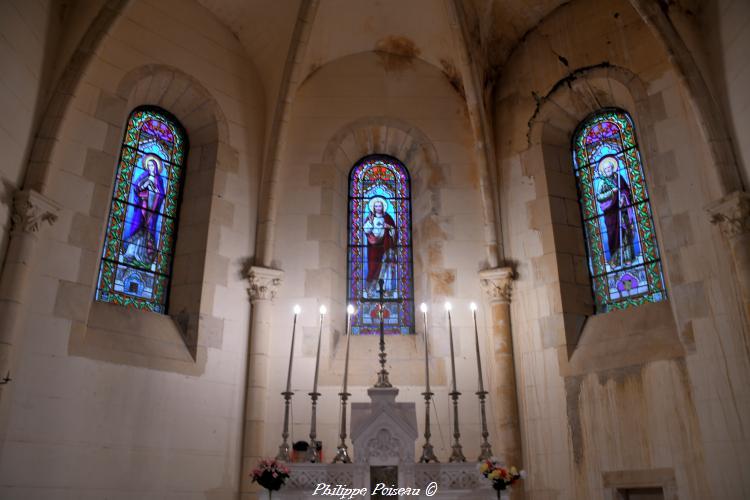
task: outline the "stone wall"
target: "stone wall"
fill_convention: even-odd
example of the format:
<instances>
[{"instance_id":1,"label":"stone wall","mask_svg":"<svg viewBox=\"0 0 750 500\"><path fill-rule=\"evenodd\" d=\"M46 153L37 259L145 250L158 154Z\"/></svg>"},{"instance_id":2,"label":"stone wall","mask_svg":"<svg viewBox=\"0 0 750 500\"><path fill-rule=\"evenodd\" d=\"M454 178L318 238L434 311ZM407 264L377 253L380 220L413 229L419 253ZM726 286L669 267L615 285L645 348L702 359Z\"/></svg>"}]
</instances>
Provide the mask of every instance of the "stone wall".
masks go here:
<instances>
[{"instance_id":1,"label":"stone wall","mask_svg":"<svg viewBox=\"0 0 750 500\"><path fill-rule=\"evenodd\" d=\"M717 0L703 3L700 11L699 28L704 41L708 63L707 78L714 83L716 91L715 95L727 120L735 142L735 152L738 157L738 162L743 170L745 186L750 180L750 89L750 72L747 68L747 53L750 48L750 3L741 1Z\"/></svg>"},{"instance_id":2,"label":"stone wall","mask_svg":"<svg viewBox=\"0 0 750 500\"><path fill-rule=\"evenodd\" d=\"M230 31L194 2L141 0L130 3L99 46L58 128L46 131L53 135L44 193L62 206L58 222L46 232L38 267L34 276L19 366L13 378L12 411L0 469L0 496L60 498L165 498L234 498L239 483L249 307L241 270L253 248L265 108L262 88L251 61ZM93 301L118 154L126 120L134 106L155 104L174 114L186 129L190 140L168 316L97 303Z\"/></svg>"},{"instance_id":3,"label":"stone wall","mask_svg":"<svg viewBox=\"0 0 750 500\"><path fill-rule=\"evenodd\" d=\"M747 382L750 371L737 292L733 286L728 249L703 208L715 199L710 170L712 166L691 107L664 53L628 2L620 1L606 4L584 0L561 7L531 31L510 57L496 96L496 112L501 208L507 257L518 264L518 280L512 313L526 467L530 475L525 487L529 498L604 498L636 476L682 498L745 498L750 487L739 466L747 461ZM667 284L668 302L593 317L586 264L580 246L583 236L577 211L570 142L575 126L589 113L607 105L621 107L633 116L645 170Z\"/></svg>"},{"instance_id":4,"label":"stone wall","mask_svg":"<svg viewBox=\"0 0 750 500\"><path fill-rule=\"evenodd\" d=\"M45 93L48 87L50 45L54 40L58 27L55 18L58 14L51 1L30 2L19 0L3 2L0 6L0 59L0 116L4 117L0 125L0 148L4 157L0 163L0 262L3 262L10 226L10 214L14 192L22 184L25 167L33 140L32 133L38 119L46 104Z\"/></svg>"}]
</instances>

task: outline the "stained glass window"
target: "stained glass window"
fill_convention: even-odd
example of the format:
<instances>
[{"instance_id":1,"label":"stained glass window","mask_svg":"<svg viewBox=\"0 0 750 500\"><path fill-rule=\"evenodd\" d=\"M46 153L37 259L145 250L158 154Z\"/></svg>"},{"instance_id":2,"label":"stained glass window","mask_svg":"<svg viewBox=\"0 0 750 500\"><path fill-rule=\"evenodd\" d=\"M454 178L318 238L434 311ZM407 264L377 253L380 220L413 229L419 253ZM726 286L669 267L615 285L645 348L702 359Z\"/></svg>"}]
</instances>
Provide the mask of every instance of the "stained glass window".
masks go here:
<instances>
[{"instance_id":1,"label":"stained glass window","mask_svg":"<svg viewBox=\"0 0 750 500\"><path fill-rule=\"evenodd\" d=\"M134 109L128 120L120 155L104 245L96 293L96 300L164 313L166 308L176 229L176 221L186 147L186 137L177 120L160 108L142 107Z\"/></svg>"},{"instance_id":2,"label":"stained glass window","mask_svg":"<svg viewBox=\"0 0 750 500\"><path fill-rule=\"evenodd\" d=\"M632 120L626 112L618 109L604 109L591 116L580 125L574 137L573 149L574 165L587 244L589 265L597 313L666 299L664 281L644 173Z\"/></svg>"},{"instance_id":3,"label":"stained glass window","mask_svg":"<svg viewBox=\"0 0 750 500\"><path fill-rule=\"evenodd\" d=\"M364 157L351 170L349 182L348 296L348 301L355 306L356 312L352 319L352 334L380 333L380 301L379 280L383 282L382 314L385 334L408 334L413 332L414 314L412 274L410 181L406 168L394 158L380 155Z\"/></svg>"}]
</instances>

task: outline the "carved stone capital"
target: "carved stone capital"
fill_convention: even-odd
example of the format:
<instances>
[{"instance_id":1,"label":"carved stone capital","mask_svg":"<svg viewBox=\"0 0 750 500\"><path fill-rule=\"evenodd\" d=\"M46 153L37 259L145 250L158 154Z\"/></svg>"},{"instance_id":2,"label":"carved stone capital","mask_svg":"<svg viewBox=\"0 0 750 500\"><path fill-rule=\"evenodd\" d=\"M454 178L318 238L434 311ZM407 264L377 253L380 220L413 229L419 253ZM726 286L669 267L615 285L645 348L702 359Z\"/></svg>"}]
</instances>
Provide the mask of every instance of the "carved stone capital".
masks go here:
<instances>
[{"instance_id":1,"label":"carved stone capital","mask_svg":"<svg viewBox=\"0 0 750 500\"><path fill-rule=\"evenodd\" d=\"M262 300L270 300L274 299L278 290L282 283L284 273L280 270L255 266L251 266L243 271L244 278L248 281L247 291L251 301Z\"/></svg>"},{"instance_id":2,"label":"carved stone capital","mask_svg":"<svg viewBox=\"0 0 750 500\"><path fill-rule=\"evenodd\" d=\"M732 238L750 231L750 194L742 191L735 191L726 196L709 206L707 210L710 215L712 223L718 225L723 235L728 238Z\"/></svg>"},{"instance_id":3,"label":"carved stone capital","mask_svg":"<svg viewBox=\"0 0 750 500\"><path fill-rule=\"evenodd\" d=\"M488 269L479 272L480 284L483 290L487 296L490 302L510 303L511 299L514 273L511 267L503 267L502 268Z\"/></svg>"},{"instance_id":4,"label":"carved stone capital","mask_svg":"<svg viewBox=\"0 0 750 500\"><path fill-rule=\"evenodd\" d=\"M12 232L23 232L34 233L38 231L42 223L46 222L51 225L57 220L60 206L45 196L33 190L28 189L17 191L14 196L13 211L11 218Z\"/></svg>"}]
</instances>

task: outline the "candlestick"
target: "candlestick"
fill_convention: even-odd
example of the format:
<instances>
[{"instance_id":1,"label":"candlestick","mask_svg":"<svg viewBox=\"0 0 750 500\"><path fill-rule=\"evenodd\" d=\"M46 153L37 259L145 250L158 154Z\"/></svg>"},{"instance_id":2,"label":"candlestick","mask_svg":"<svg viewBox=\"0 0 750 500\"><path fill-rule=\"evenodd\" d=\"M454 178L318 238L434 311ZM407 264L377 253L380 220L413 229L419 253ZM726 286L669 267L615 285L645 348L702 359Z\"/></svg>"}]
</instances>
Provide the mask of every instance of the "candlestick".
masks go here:
<instances>
[{"instance_id":1,"label":"candlestick","mask_svg":"<svg viewBox=\"0 0 750 500\"><path fill-rule=\"evenodd\" d=\"M430 402L433 394L430 389L429 372L428 338L427 321L427 304L423 303L419 307L423 315L424 335L425 361L425 367L426 387L423 395L425 399L425 433L424 431L425 442L421 456L419 460L420 463L427 463L432 462L439 463L439 461L434 453L434 449L430 442L431 433L430 430Z\"/></svg>"},{"instance_id":2,"label":"candlestick","mask_svg":"<svg viewBox=\"0 0 750 500\"><path fill-rule=\"evenodd\" d=\"M349 304L347 308L346 339L347 338L346 344L345 363L343 386L343 390L339 394L341 398L341 416L340 441L337 453L333 460L333 463L341 462L344 463L352 463L348 453L348 449L345 443L346 437L346 419L347 415L346 410L348 396L352 395L347 392L348 385L348 366L349 364L351 316L355 311L353 305Z\"/></svg>"},{"instance_id":3,"label":"candlestick","mask_svg":"<svg viewBox=\"0 0 750 500\"><path fill-rule=\"evenodd\" d=\"M309 436L310 438L310 445L307 451L306 458L310 463L316 463L320 461L320 456L317 450L316 429L316 413L317 399L321 394L317 392L320 355L322 332L324 315L327 311L325 306L321 305L319 310L320 316L320 323L319 336L317 345L316 360L314 375L313 391L309 395L311 396L312 404L311 427Z\"/></svg>"},{"instance_id":4,"label":"candlestick","mask_svg":"<svg viewBox=\"0 0 750 500\"><path fill-rule=\"evenodd\" d=\"M451 311L452 307L450 302L446 302L445 307L448 317L451 361L452 381L452 391L450 394L453 404L454 422L454 442L452 446L452 453L448 462L465 462L466 459L462 452L462 447L460 443L459 418L458 409L458 401L460 394L457 390L454 349L452 326Z\"/></svg>"},{"instance_id":5,"label":"candlestick","mask_svg":"<svg viewBox=\"0 0 750 500\"><path fill-rule=\"evenodd\" d=\"M291 379L293 358L297 318L301 310L299 305L295 305L293 309L294 314L293 319L293 323L287 379L285 392L281 392L285 401L282 437L282 442L279 446L279 450L276 458L281 461L290 462L289 445L287 440L289 436L288 430L291 400L293 393L291 390Z\"/></svg>"},{"instance_id":6,"label":"candlestick","mask_svg":"<svg viewBox=\"0 0 750 500\"><path fill-rule=\"evenodd\" d=\"M493 456L492 448L488 440L489 433L487 427L485 403L486 396L488 392L484 390L482 369L478 333L477 320L476 316L477 306L473 301L470 305L472 312L474 324L475 334L476 355L478 372L478 390L476 393L480 401L480 410L482 435L482 442L480 446L481 451L477 461L482 461L488 459Z\"/></svg>"},{"instance_id":7,"label":"candlestick","mask_svg":"<svg viewBox=\"0 0 750 500\"><path fill-rule=\"evenodd\" d=\"M379 346L380 350L379 355L379 361L381 368L378 374L378 381L375 385L375 387L382 388L388 388L393 387L389 381L389 374L385 367L386 363L386 358L384 334L384 321L383 317L384 299L384 291L383 287L384 283L383 279L378 279L379 289L379 304L378 308L379 316L379 329L380 339Z\"/></svg>"}]
</instances>

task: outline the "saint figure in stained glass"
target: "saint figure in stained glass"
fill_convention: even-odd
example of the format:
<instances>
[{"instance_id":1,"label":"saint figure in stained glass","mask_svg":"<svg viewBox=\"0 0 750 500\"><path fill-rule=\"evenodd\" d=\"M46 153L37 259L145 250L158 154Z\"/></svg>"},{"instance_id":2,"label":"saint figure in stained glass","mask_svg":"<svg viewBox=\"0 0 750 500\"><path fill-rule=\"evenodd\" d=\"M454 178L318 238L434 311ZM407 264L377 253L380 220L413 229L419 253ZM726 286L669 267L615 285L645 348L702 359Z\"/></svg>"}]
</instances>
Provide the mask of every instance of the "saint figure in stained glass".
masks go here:
<instances>
[{"instance_id":1,"label":"saint figure in stained glass","mask_svg":"<svg viewBox=\"0 0 750 500\"><path fill-rule=\"evenodd\" d=\"M413 332L413 287L412 282L410 190L408 172L402 164L393 158L381 155L367 156L356 164L350 173L349 204L348 299L357 309L352 318L352 334L378 333L380 322L380 291L379 282L383 283L382 311L385 333L406 334Z\"/></svg>"},{"instance_id":2,"label":"saint figure in stained glass","mask_svg":"<svg viewBox=\"0 0 750 500\"><path fill-rule=\"evenodd\" d=\"M151 154L143 157L147 169L132 183L131 192L131 207L129 207L130 217L126 217L127 226L123 243L123 261L128 264L147 269L152 265L155 259L158 236L156 230L159 215L165 192L163 183L160 174L162 170L160 157Z\"/></svg>"},{"instance_id":3,"label":"saint figure in stained glass","mask_svg":"<svg viewBox=\"0 0 750 500\"><path fill-rule=\"evenodd\" d=\"M582 123L574 137L574 161L584 225L595 300L598 312L663 300L666 296L664 282L643 169L632 120L623 110L607 109L596 113Z\"/></svg>"},{"instance_id":4,"label":"saint figure in stained glass","mask_svg":"<svg viewBox=\"0 0 750 500\"><path fill-rule=\"evenodd\" d=\"M185 157L186 137L177 120L164 111L154 107L141 107L133 111L128 119L117 172L96 292L96 300L165 313L175 238L177 210Z\"/></svg>"},{"instance_id":5,"label":"saint figure in stained glass","mask_svg":"<svg viewBox=\"0 0 750 500\"><path fill-rule=\"evenodd\" d=\"M632 263L636 256L634 236L635 229L634 224L635 219L632 207L632 200L630 188L627 180L620 174L616 159L611 156L605 156L599 163L597 168L599 176L597 194L597 200L604 218L609 257L608 261L611 268L617 268Z\"/></svg>"},{"instance_id":6,"label":"saint figure in stained glass","mask_svg":"<svg viewBox=\"0 0 750 500\"><path fill-rule=\"evenodd\" d=\"M396 258L395 253L395 241L396 235L394 218L387 212L388 203L383 197L375 196L368 202L369 213L363 225L363 229L367 239L367 271L366 286L370 296L378 292L378 280L384 280L385 291L390 291L394 283Z\"/></svg>"}]
</instances>

